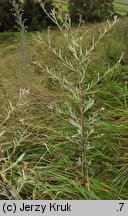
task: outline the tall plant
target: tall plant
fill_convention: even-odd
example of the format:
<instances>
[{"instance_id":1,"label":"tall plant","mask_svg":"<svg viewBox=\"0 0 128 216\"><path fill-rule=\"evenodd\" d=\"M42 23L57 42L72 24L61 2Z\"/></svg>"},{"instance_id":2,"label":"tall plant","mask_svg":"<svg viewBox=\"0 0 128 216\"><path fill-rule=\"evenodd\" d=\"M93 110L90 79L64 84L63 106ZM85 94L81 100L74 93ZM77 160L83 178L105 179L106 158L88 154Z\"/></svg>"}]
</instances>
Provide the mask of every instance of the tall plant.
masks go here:
<instances>
[{"instance_id":1,"label":"tall plant","mask_svg":"<svg viewBox=\"0 0 128 216\"><path fill-rule=\"evenodd\" d=\"M66 119L73 127L74 134L68 135L66 136L71 142L81 146L82 151L81 160L79 163L78 167L81 167L82 171L83 181L82 179L83 184L87 184L88 180L89 163L87 159L87 149L90 148L89 140L95 132L95 125L98 120L98 111L94 111L95 99L94 95L95 95L97 91L97 84L111 71L120 63L121 57L119 60L113 67L108 69L101 76L99 72L92 80L87 78L91 75L89 75L89 70L88 70L92 60L92 54L95 48L99 42L110 29L117 21L117 18L111 23L108 22L104 28L100 33L97 39L93 38L90 48L85 48L84 38L87 33L85 30L79 28L75 30L71 30L71 22L64 21L61 16L58 21L58 16L53 10L51 14L47 14L58 27L63 35L66 42L66 48L68 48L71 58L70 56L70 60L61 49L58 49L53 46L49 30L48 42L44 41L44 40L38 32L38 38L35 39L42 45L50 49L53 54L57 57L69 72L73 72L72 75L72 80L66 75L62 72L58 72L55 68L46 66L47 67L42 66L39 61L35 62L36 66L37 65L52 78L57 80L66 91L70 99L67 104L63 106L56 105L50 106L62 115L67 115ZM44 4L41 5L45 11ZM101 107L101 112L103 109ZM74 78L77 77L77 79Z\"/></svg>"},{"instance_id":2,"label":"tall plant","mask_svg":"<svg viewBox=\"0 0 128 216\"><path fill-rule=\"evenodd\" d=\"M30 52L29 47L27 43L27 37L26 32L27 34L27 28L29 28L25 25L25 21L26 21L23 17L23 13L22 6L16 1L18 0L10 0L10 1L12 4L12 13L15 19L15 29L17 29L19 33L18 35L19 37L19 43L18 47L19 59L18 57L19 63L19 70L16 75L24 79L26 74L26 73L30 72L30 64L29 66L30 61L30 57L29 52Z\"/></svg>"}]
</instances>

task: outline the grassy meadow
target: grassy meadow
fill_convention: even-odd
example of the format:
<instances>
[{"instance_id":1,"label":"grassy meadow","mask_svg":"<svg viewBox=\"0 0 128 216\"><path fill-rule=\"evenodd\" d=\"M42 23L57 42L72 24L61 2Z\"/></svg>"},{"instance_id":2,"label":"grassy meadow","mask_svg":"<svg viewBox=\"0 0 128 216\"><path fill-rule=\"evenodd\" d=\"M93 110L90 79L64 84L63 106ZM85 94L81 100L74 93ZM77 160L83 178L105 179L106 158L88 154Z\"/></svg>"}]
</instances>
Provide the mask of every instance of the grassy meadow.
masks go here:
<instances>
[{"instance_id":1,"label":"grassy meadow","mask_svg":"<svg viewBox=\"0 0 128 216\"><path fill-rule=\"evenodd\" d=\"M127 13L128 15L128 1L126 0L121 1L117 0L118 1L115 0L114 6L116 11L120 14L123 15Z\"/></svg>"},{"instance_id":2,"label":"grassy meadow","mask_svg":"<svg viewBox=\"0 0 128 216\"><path fill-rule=\"evenodd\" d=\"M96 93L94 109L99 111L99 118L98 122L95 126L95 131L99 135L90 137L89 142L91 148L87 150L87 159L89 163L89 172L87 184L83 185L81 182L82 176L80 167L76 168L81 152L81 148L65 136L66 133L72 134L74 129L66 120L65 116L49 109L50 104L64 104L67 100L67 93L60 84L59 82L50 78L50 77L34 63L38 60L43 67L47 65L52 68L53 66L58 72L62 72L66 76L70 76L70 70L66 69L60 60L46 47L38 43L35 39L36 33L27 33L22 44L20 33L0 33L0 137L1 141L0 164L0 199L50 199L89 200L122 199L126 200L128 197L128 89L127 85L128 79L128 30L127 28L128 18L126 17L119 20L115 25L104 37L99 43L92 54L92 61L88 70L88 76L91 81L97 72L102 73L108 68L113 66L123 53L123 57L119 65L109 73L106 76L102 81L97 84L99 91ZM61 48L66 57L70 59L70 54L65 42L59 30L51 30L52 45L57 48ZM89 45L93 36L97 37L99 28L102 28L102 24L90 24L84 28L88 31L83 46ZM49 32L45 31L40 34L46 42ZM76 80L76 76L72 78L74 83ZM71 31L75 31L74 27Z\"/></svg>"}]
</instances>

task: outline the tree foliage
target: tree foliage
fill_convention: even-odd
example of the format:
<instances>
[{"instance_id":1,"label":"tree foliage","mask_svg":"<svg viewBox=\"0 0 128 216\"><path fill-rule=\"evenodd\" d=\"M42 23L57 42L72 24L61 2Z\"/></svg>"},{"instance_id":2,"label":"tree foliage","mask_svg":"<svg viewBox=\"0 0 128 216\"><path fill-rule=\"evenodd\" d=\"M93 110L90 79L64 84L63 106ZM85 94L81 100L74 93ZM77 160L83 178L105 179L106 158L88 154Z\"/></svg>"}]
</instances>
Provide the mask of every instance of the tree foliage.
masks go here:
<instances>
[{"instance_id":1,"label":"tree foliage","mask_svg":"<svg viewBox=\"0 0 128 216\"><path fill-rule=\"evenodd\" d=\"M14 28L15 23L15 19L13 15L12 6L12 5L11 1L7 0L0 0L0 32L11 30ZM15 1L18 3L19 3L19 0Z\"/></svg>"},{"instance_id":2,"label":"tree foliage","mask_svg":"<svg viewBox=\"0 0 128 216\"><path fill-rule=\"evenodd\" d=\"M26 0L22 1L22 5L20 0L16 0L16 3L20 3L23 10L23 17L25 20L25 24L28 28L28 30L39 30L40 28L44 28L52 23L51 22L51 21L47 16L43 10L40 6L38 2L39 1L31 0ZM15 21L15 17L13 15L13 9L12 5L11 0L0 0L0 32L7 31L15 30L15 25L16 25ZM49 12L53 9L53 1L51 0L46 0L44 1L46 10Z\"/></svg>"},{"instance_id":3,"label":"tree foliage","mask_svg":"<svg viewBox=\"0 0 128 216\"><path fill-rule=\"evenodd\" d=\"M24 15L25 20L26 18L26 23L24 23L28 26L29 30L39 30L40 28L44 28L52 23L51 22L51 21L47 16L43 10L40 6L38 2L36 2L33 0L25 0L23 7ZM46 1L45 6L46 9L49 13L53 8L53 4L52 0L48 1Z\"/></svg>"},{"instance_id":4,"label":"tree foliage","mask_svg":"<svg viewBox=\"0 0 128 216\"><path fill-rule=\"evenodd\" d=\"M71 17L74 22L76 22L78 21L80 16L82 15L83 20L86 21L92 22L93 21L99 21L104 20L110 17L113 11L113 0L78 0L69 0L69 8Z\"/></svg>"}]
</instances>

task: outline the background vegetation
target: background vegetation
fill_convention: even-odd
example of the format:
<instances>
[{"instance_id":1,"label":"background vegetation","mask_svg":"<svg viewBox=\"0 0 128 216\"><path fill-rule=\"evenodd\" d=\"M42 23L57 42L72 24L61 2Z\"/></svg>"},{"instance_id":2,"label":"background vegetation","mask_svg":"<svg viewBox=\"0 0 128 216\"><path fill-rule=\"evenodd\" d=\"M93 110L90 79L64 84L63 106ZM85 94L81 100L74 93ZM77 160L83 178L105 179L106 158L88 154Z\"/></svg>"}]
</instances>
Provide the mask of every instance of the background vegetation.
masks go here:
<instances>
[{"instance_id":1,"label":"background vegetation","mask_svg":"<svg viewBox=\"0 0 128 216\"><path fill-rule=\"evenodd\" d=\"M128 1L126 0L114 0L114 4L115 12L116 12L122 15L126 15L128 11ZM66 11L68 11L68 4L69 0L54 0L55 3L58 7L61 3L61 5Z\"/></svg>"},{"instance_id":2,"label":"background vegetation","mask_svg":"<svg viewBox=\"0 0 128 216\"><path fill-rule=\"evenodd\" d=\"M106 19L107 18L111 18L113 13L117 13L120 15L127 15L128 9L128 4L127 0L117 0L113 1L111 0L107 1L110 4L106 4L106 1L101 1L103 2L102 7L98 7L101 5L100 0L98 4L97 5L97 0L94 5L90 7L91 4L87 0L87 6L83 7L79 5L83 4L83 0L79 1L80 2L73 0L49 0L51 1L46 1L45 8L49 13L52 9L57 7L63 11L63 15L70 12L72 18L72 22L78 22L79 18L79 15L83 15L84 22L85 21L93 22L98 21L102 21ZM28 28L27 30L29 31L33 31L45 29L47 27L53 25L53 23L48 18L40 7L38 1L34 0L17 0L16 2L22 3L21 4L21 6L24 11L24 19L26 19L25 24ZM15 26L14 17L12 14L12 5L9 0L0 0L0 32L7 31L16 31ZM112 5L114 5L114 8L112 8Z\"/></svg>"},{"instance_id":3,"label":"background vegetation","mask_svg":"<svg viewBox=\"0 0 128 216\"><path fill-rule=\"evenodd\" d=\"M89 174L87 184L83 186L81 183L82 176L81 171L76 165L80 162L79 154L81 149L64 136L67 132L72 134L73 128L65 121L63 116L56 113L48 108L53 104L64 104L66 100L66 92L58 82L48 77L49 76L34 63L38 60L43 65L54 66L58 71L62 71L65 76L70 75L70 71L65 69L60 61L53 54L49 49L44 46L41 47L34 39L36 35L28 32L25 37L21 37L21 33L5 32L0 34L0 135L1 142L0 165L1 170L0 175L0 198L3 199L127 199L128 195L128 144L128 99L127 79L128 63L128 34L127 27L128 17L120 19L120 20L98 45L92 54L92 62L89 68L89 76L90 82L94 75L99 72L102 73L108 68L116 63L123 53L123 58L119 66L106 76L103 80L97 84L99 90L96 95L95 109L99 114L100 119L94 128L99 136L90 138L89 141L90 148L87 152L87 159L89 163ZM56 30L50 32L52 39L52 45L57 48L61 48L64 52L66 57L70 59L70 54L66 47L67 46L60 32ZM83 45L90 45L93 37L98 35L98 29L102 29L102 24L89 24L83 31L89 30ZM49 34L49 28L48 31L42 31L41 36L46 42ZM76 78L75 75L72 81L75 82ZM76 29L72 28L72 32Z\"/></svg>"}]
</instances>

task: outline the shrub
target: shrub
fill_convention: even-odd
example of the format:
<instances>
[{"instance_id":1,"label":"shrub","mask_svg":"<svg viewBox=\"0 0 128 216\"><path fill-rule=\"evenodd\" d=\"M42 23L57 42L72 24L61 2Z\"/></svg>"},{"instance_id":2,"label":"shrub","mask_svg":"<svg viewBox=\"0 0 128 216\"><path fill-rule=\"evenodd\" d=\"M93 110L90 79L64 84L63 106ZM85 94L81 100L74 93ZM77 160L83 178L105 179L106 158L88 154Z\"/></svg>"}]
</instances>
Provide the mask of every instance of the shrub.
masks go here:
<instances>
[{"instance_id":1,"label":"shrub","mask_svg":"<svg viewBox=\"0 0 128 216\"><path fill-rule=\"evenodd\" d=\"M79 17L82 16L83 20L86 21L92 22L96 21L107 20L105 19L110 18L113 12L113 0L97 0L99 1L93 0L78 0L80 1L74 0L70 0L69 3L69 9L71 16L73 22L77 22L79 21Z\"/></svg>"}]
</instances>

